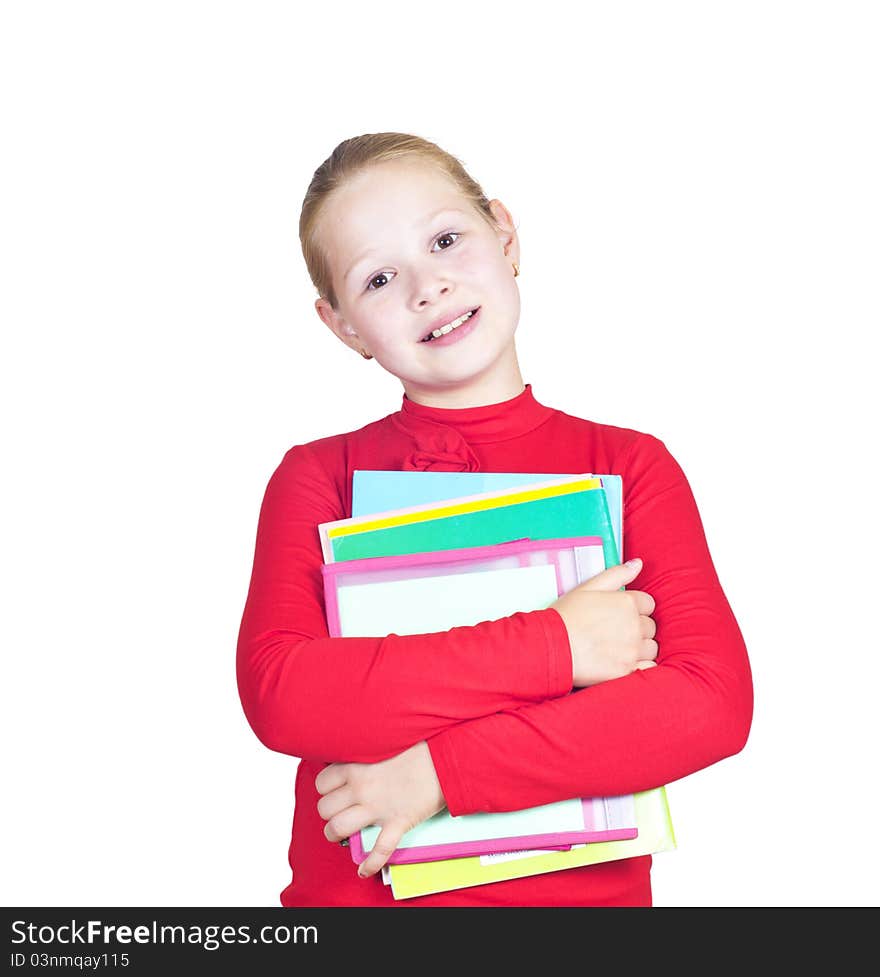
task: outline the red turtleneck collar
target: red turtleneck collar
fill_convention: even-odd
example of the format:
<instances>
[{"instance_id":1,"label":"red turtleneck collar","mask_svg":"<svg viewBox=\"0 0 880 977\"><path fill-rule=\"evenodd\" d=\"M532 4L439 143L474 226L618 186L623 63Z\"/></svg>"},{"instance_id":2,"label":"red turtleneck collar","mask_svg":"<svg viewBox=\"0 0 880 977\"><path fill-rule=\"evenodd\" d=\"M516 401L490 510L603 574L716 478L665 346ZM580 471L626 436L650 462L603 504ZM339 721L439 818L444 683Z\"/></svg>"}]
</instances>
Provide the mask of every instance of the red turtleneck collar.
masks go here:
<instances>
[{"instance_id":1,"label":"red turtleneck collar","mask_svg":"<svg viewBox=\"0 0 880 977\"><path fill-rule=\"evenodd\" d=\"M479 463L468 445L498 442L511 439L530 432L543 423L553 414L553 410L539 403L534 397L530 384L526 384L524 390L516 397L499 403L469 408L445 408L422 405L403 395L401 411L391 416L394 423L409 434L416 442L415 450L403 463L404 470L479 471Z\"/></svg>"},{"instance_id":2,"label":"red turtleneck collar","mask_svg":"<svg viewBox=\"0 0 880 977\"><path fill-rule=\"evenodd\" d=\"M469 442L475 444L496 442L510 439L529 432L547 420L554 411L542 405L534 397L530 384L526 384L524 390L514 398L499 403L469 408L443 408L423 405L411 400L404 393L401 412L413 418L421 418L453 427Z\"/></svg>"}]
</instances>

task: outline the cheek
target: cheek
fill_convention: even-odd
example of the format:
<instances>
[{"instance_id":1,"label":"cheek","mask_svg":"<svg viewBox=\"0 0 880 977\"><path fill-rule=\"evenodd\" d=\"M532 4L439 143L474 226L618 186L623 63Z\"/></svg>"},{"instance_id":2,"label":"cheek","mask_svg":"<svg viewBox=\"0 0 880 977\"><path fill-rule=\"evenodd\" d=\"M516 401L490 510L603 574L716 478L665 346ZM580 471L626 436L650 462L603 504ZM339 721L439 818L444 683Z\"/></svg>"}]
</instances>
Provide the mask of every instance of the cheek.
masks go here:
<instances>
[{"instance_id":1,"label":"cheek","mask_svg":"<svg viewBox=\"0 0 880 977\"><path fill-rule=\"evenodd\" d=\"M457 264L452 273L457 283L465 288L468 296L489 305L494 311L498 323L510 323L510 330L504 329L505 336L515 331L520 312L520 294L511 265L498 248L498 256L491 247L481 247L457 258Z\"/></svg>"},{"instance_id":2,"label":"cheek","mask_svg":"<svg viewBox=\"0 0 880 977\"><path fill-rule=\"evenodd\" d=\"M497 270L498 259L493 249L491 249L484 243L470 245L459 250L454 257L453 264L456 270L461 271L470 275L493 276Z\"/></svg>"},{"instance_id":3,"label":"cheek","mask_svg":"<svg viewBox=\"0 0 880 977\"><path fill-rule=\"evenodd\" d=\"M364 333L365 337L369 337L370 348L374 355L383 360L390 362L398 361L407 346L406 337L403 330L399 328L394 328L394 318L389 314L378 324L372 324L369 333Z\"/></svg>"}]
</instances>

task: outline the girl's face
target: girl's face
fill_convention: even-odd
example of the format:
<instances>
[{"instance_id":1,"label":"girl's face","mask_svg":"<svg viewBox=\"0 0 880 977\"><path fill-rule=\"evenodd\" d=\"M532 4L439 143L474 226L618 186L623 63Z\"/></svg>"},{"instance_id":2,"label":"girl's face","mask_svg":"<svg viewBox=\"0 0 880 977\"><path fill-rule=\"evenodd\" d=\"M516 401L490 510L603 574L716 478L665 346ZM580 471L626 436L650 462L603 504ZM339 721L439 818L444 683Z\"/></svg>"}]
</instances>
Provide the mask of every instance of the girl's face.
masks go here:
<instances>
[{"instance_id":1,"label":"girl's face","mask_svg":"<svg viewBox=\"0 0 880 977\"><path fill-rule=\"evenodd\" d=\"M490 201L499 228L492 228L445 174L428 165L396 160L372 166L346 183L326 201L318 238L327 255L338 302L336 311L322 297L315 302L319 316L348 347L371 354L383 368L399 378L409 399L432 406L463 407L495 403L517 396L523 389L513 340L520 313L519 293L511 266L519 260L519 244L510 214L498 200ZM435 330L475 310L474 316L438 337L426 340Z\"/></svg>"}]
</instances>

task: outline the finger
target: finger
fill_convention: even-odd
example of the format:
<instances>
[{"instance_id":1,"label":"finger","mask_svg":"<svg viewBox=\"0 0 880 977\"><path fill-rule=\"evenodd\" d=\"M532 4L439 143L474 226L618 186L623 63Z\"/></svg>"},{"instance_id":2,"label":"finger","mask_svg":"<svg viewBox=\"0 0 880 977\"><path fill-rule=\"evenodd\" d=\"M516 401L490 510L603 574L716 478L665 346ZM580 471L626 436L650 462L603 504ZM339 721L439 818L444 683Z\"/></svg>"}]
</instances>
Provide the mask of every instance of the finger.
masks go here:
<instances>
[{"instance_id":1,"label":"finger","mask_svg":"<svg viewBox=\"0 0 880 977\"><path fill-rule=\"evenodd\" d=\"M348 783L321 797L318 802L317 809L320 817L326 821L347 808L355 804L354 792Z\"/></svg>"},{"instance_id":2,"label":"finger","mask_svg":"<svg viewBox=\"0 0 880 977\"><path fill-rule=\"evenodd\" d=\"M347 764L333 763L321 770L315 779L315 786L319 793L326 794L335 789L343 785L347 780Z\"/></svg>"},{"instance_id":3,"label":"finger","mask_svg":"<svg viewBox=\"0 0 880 977\"><path fill-rule=\"evenodd\" d=\"M658 654L658 643L652 639L646 639L642 641L638 656L640 660L645 661L656 659Z\"/></svg>"},{"instance_id":4,"label":"finger","mask_svg":"<svg viewBox=\"0 0 880 977\"><path fill-rule=\"evenodd\" d=\"M656 623L651 617L641 616L639 620L640 629L642 637L652 639L656 633Z\"/></svg>"},{"instance_id":5,"label":"finger","mask_svg":"<svg viewBox=\"0 0 880 977\"><path fill-rule=\"evenodd\" d=\"M389 823L383 827L369 855L359 866L358 873L361 877L368 877L376 873L383 867L394 852L401 839L403 832L399 826Z\"/></svg>"},{"instance_id":6,"label":"finger","mask_svg":"<svg viewBox=\"0 0 880 977\"><path fill-rule=\"evenodd\" d=\"M362 829L370 826L373 822L373 815L363 805L353 805L338 813L328 820L324 828L324 835L330 842L337 842L350 837Z\"/></svg>"},{"instance_id":7,"label":"finger","mask_svg":"<svg viewBox=\"0 0 880 977\"><path fill-rule=\"evenodd\" d=\"M658 666L657 665L656 661L639 661L636 666L636 670L643 670L651 668Z\"/></svg>"},{"instance_id":8,"label":"finger","mask_svg":"<svg viewBox=\"0 0 880 977\"><path fill-rule=\"evenodd\" d=\"M638 612L643 615L652 616L656 608L656 603L653 597L645 591L626 591L630 596L634 598Z\"/></svg>"},{"instance_id":9,"label":"finger","mask_svg":"<svg viewBox=\"0 0 880 977\"><path fill-rule=\"evenodd\" d=\"M625 586L633 580L641 570L642 564L640 558L605 569L578 586L588 590L615 591Z\"/></svg>"}]
</instances>

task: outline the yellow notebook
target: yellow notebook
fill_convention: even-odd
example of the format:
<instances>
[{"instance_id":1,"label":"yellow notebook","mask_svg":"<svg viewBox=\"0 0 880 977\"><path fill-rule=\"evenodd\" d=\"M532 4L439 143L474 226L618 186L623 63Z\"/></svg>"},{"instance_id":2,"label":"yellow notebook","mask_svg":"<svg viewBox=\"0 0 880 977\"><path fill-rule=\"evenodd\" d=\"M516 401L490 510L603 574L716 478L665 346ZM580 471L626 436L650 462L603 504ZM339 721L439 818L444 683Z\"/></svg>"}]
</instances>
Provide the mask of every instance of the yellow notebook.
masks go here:
<instances>
[{"instance_id":1,"label":"yellow notebook","mask_svg":"<svg viewBox=\"0 0 880 977\"><path fill-rule=\"evenodd\" d=\"M619 859L673 850L676 845L665 787L634 794L638 837L625 840L589 843L566 851L547 852L520 858L506 858L502 856L479 856L418 863L391 865L387 870L394 899L403 899L510 879L523 877Z\"/></svg>"},{"instance_id":2,"label":"yellow notebook","mask_svg":"<svg viewBox=\"0 0 880 977\"><path fill-rule=\"evenodd\" d=\"M418 539L419 546L404 546L403 552L482 544L452 537L447 545L438 547L430 536L432 527L441 526L447 535L458 530L468 537L467 527L495 525L494 519L467 518L480 513L507 521L498 538L481 539L485 546L517 537L517 526L522 526L533 539L593 534L593 527L579 524L577 532L569 531L566 523L559 519L584 520L586 511L611 529L611 517L600 478L587 475L561 476L555 481L495 490L478 494L342 519L319 524L318 529L324 563L375 556L397 555L399 551L388 539ZM606 559L606 563L613 565L619 562L614 542L614 560ZM418 538L419 531L428 531L428 539ZM547 533L541 538L536 531L547 528ZM566 503L566 496L575 502L573 506ZM552 499L559 504L559 508L552 506ZM404 527L409 527L410 532L401 533Z\"/></svg>"}]
</instances>

